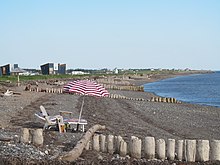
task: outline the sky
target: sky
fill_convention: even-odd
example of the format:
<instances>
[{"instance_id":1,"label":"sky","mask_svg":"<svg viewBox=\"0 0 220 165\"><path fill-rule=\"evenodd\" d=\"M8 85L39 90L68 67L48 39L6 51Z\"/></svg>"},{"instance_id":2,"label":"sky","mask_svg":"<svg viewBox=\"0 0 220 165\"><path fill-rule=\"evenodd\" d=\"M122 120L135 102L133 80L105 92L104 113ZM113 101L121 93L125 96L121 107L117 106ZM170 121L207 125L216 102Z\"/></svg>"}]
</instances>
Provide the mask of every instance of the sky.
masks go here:
<instances>
[{"instance_id":1,"label":"sky","mask_svg":"<svg viewBox=\"0 0 220 165\"><path fill-rule=\"evenodd\" d=\"M220 0L63 0L0 0L0 65L11 64L18 64L22 68L40 68L40 65L50 62L55 63L66 63L68 68L74 69L79 68L89 69L114 68L150 68L183 69L187 68L194 69L199 69L220 70Z\"/></svg>"}]
</instances>

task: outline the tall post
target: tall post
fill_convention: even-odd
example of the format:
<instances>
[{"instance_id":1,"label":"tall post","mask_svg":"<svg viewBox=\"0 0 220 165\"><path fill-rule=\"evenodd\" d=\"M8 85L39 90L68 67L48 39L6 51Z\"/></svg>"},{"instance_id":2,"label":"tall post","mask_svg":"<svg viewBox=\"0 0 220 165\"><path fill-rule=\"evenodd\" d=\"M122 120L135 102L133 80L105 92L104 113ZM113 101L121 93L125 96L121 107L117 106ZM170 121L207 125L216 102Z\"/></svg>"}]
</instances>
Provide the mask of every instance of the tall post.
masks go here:
<instances>
[{"instance_id":1,"label":"tall post","mask_svg":"<svg viewBox=\"0 0 220 165\"><path fill-rule=\"evenodd\" d=\"M215 160L213 161L218 160L219 162L220 158L220 140L212 140L211 143L211 160Z\"/></svg>"},{"instance_id":2,"label":"tall post","mask_svg":"<svg viewBox=\"0 0 220 165\"><path fill-rule=\"evenodd\" d=\"M145 157L146 159L150 159L150 160L155 158L155 138L153 137L145 137L144 149Z\"/></svg>"},{"instance_id":3,"label":"tall post","mask_svg":"<svg viewBox=\"0 0 220 165\"><path fill-rule=\"evenodd\" d=\"M175 139L168 139L167 148L167 156L169 160L174 160L175 156Z\"/></svg>"},{"instance_id":4,"label":"tall post","mask_svg":"<svg viewBox=\"0 0 220 165\"><path fill-rule=\"evenodd\" d=\"M196 140L185 140L185 158L187 162L195 162L196 150Z\"/></svg>"},{"instance_id":5,"label":"tall post","mask_svg":"<svg viewBox=\"0 0 220 165\"><path fill-rule=\"evenodd\" d=\"M163 139L159 139L155 142L157 142L156 145L156 149L158 150L156 150L158 158L158 159L165 160L166 154L166 149L165 140Z\"/></svg>"}]
</instances>

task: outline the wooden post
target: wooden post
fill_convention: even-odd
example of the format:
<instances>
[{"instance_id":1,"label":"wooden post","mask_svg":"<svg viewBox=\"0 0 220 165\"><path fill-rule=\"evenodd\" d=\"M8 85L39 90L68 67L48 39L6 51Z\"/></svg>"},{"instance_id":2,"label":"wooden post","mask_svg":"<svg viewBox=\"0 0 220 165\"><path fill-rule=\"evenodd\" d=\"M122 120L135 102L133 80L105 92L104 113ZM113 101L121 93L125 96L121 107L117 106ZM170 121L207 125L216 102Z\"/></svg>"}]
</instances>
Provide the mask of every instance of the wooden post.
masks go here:
<instances>
[{"instance_id":1,"label":"wooden post","mask_svg":"<svg viewBox=\"0 0 220 165\"><path fill-rule=\"evenodd\" d=\"M153 137L145 137L145 141L144 148L145 157L146 159L150 159L150 160L155 158L155 138Z\"/></svg>"},{"instance_id":2,"label":"wooden post","mask_svg":"<svg viewBox=\"0 0 220 165\"><path fill-rule=\"evenodd\" d=\"M185 140L185 154L186 158L185 158L187 162L195 162L196 150L196 140Z\"/></svg>"},{"instance_id":3,"label":"wooden post","mask_svg":"<svg viewBox=\"0 0 220 165\"><path fill-rule=\"evenodd\" d=\"M24 143L28 143L29 141L29 129L27 128L22 128L21 131L21 135L20 142Z\"/></svg>"},{"instance_id":4,"label":"wooden post","mask_svg":"<svg viewBox=\"0 0 220 165\"><path fill-rule=\"evenodd\" d=\"M174 160L175 158L175 139L168 139L167 148L167 158L170 160Z\"/></svg>"},{"instance_id":5,"label":"wooden post","mask_svg":"<svg viewBox=\"0 0 220 165\"><path fill-rule=\"evenodd\" d=\"M35 131L34 129L33 135L33 139L32 137L33 141L33 144L37 146L43 146L43 140L44 142L43 135L43 129L36 129Z\"/></svg>"},{"instance_id":6,"label":"wooden post","mask_svg":"<svg viewBox=\"0 0 220 165\"><path fill-rule=\"evenodd\" d=\"M166 154L166 149L165 140L163 139L158 139L156 142L156 151L158 158L158 159L165 160Z\"/></svg>"},{"instance_id":7,"label":"wooden post","mask_svg":"<svg viewBox=\"0 0 220 165\"><path fill-rule=\"evenodd\" d=\"M116 136L115 139L115 144L116 148L115 146L116 150L115 148L116 152L117 153L119 154L120 148L120 142L123 140L121 136Z\"/></svg>"},{"instance_id":8,"label":"wooden post","mask_svg":"<svg viewBox=\"0 0 220 165\"><path fill-rule=\"evenodd\" d=\"M212 140L211 143L211 160L216 161L214 160L218 160L219 162L220 158L220 140Z\"/></svg>"},{"instance_id":9,"label":"wooden post","mask_svg":"<svg viewBox=\"0 0 220 165\"><path fill-rule=\"evenodd\" d=\"M181 140L178 140L177 143L177 160L182 161L183 159L183 142L185 141Z\"/></svg>"},{"instance_id":10,"label":"wooden post","mask_svg":"<svg viewBox=\"0 0 220 165\"><path fill-rule=\"evenodd\" d=\"M197 143L197 154L196 152L197 157L197 161L204 161L202 162L207 161L209 160L209 153L210 149L209 144L209 140L198 140Z\"/></svg>"},{"instance_id":11,"label":"wooden post","mask_svg":"<svg viewBox=\"0 0 220 165\"><path fill-rule=\"evenodd\" d=\"M112 135L108 135L107 138L107 149L108 153L113 154L114 152L114 136Z\"/></svg>"},{"instance_id":12,"label":"wooden post","mask_svg":"<svg viewBox=\"0 0 220 165\"><path fill-rule=\"evenodd\" d=\"M138 137L134 137L132 138L131 139L131 144L130 142L131 146L130 151L131 157L138 159L142 158L141 157L141 139L137 138Z\"/></svg>"},{"instance_id":13,"label":"wooden post","mask_svg":"<svg viewBox=\"0 0 220 165\"><path fill-rule=\"evenodd\" d=\"M106 152L106 136L104 135L100 135L100 146L101 152Z\"/></svg>"},{"instance_id":14,"label":"wooden post","mask_svg":"<svg viewBox=\"0 0 220 165\"><path fill-rule=\"evenodd\" d=\"M93 139L93 150L98 151L99 153L100 149L99 140L99 135L98 134L94 134Z\"/></svg>"},{"instance_id":15,"label":"wooden post","mask_svg":"<svg viewBox=\"0 0 220 165\"><path fill-rule=\"evenodd\" d=\"M127 143L123 140L120 141L119 155L123 157L125 157L127 154Z\"/></svg>"}]
</instances>

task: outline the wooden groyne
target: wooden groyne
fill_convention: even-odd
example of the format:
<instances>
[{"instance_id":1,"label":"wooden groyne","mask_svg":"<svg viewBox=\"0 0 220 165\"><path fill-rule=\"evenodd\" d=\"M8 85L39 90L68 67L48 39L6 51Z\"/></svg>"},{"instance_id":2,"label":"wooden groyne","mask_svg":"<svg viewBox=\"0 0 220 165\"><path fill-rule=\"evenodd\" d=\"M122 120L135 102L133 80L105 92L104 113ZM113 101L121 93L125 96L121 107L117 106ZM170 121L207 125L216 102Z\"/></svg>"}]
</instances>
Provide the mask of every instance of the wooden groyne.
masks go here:
<instances>
[{"instance_id":1,"label":"wooden groyne","mask_svg":"<svg viewBox=\"0 0 220 165\"><path fill-rule=\"evenodd\" d=\"M171 103L181 103L181 101L177 100L174 98L160 97L151 97L150 101L153 102L158 102Z\"/></svg>"},{"instance_id":2,"label":"wooden groyne","mask_svg":"<svg viewBox=\"0 0 220 165\"><path fill-rule=\"evenodd\" d=\"M125 141L122 136L107 135L99 134L94 134L90 140L85 146L84 150L93 150L99 152L107 153L112 154L118 154L121 158L125 157L129 157L137 159L141 159L144 158L148 160L155 160L155 159L163 161L166 160L176 161L197 162L216 161L220 161L220 140L202 140L186 139L180 140L170 139L164 140L166 139L157 139L154 137L148 136L143 139L133 136L130 137L129 141ZM44 141L43 133L43 129L36 129L22 128L19 142L24 143L31 143L36 146L42 146Z\"/></svg>"},{"instance_id":3,"label":"wooden groyne","mask_svg":"<svg viewBox=\"0 0 220 165\"><path fill-rule=\"evenodd\" d=\"M103 84L104 88L112 90L122 90L133 91L137 91L144 92L144 87L142 86L136 86L130 85L124 86L110 85L104 84L104 86Z\"/></svg>"},{"instance_id":4,"label":"wooden groyne","mask_svg":"<svg viewBox=\"0 0 220 165\"><path fill-rule=\"evenodd\" d=\"M147 101L156 102L173 103L182 103L174 98L158 97L153 97L149 100L145 100L144 98L133 98L125 96L124 96L117 94L111 94L107 97L115 99L123 99L137 101ZM65 93L67 93L63 91L63 88L45 88L35 87L31 87L27 89L26 90L26 91L37 92L54 93L60 94ZM71 94L76 94L74 93L68 93Z\"/></svg>"},{"instance_id":5,"label":"wooden groyne","mask_svg":"<svg viewBox=\"0 0 220 165\"><path fill-rule=\"evenodd\" d=\"M161 160L173 160L191 162L195 162L216 161L220 161L220 140L199 140L187 139L181 140L169 139L166 141L163 139L156 139L153 137L146 136L143 140L133 135L127 143L121 136L105 135L95 134L85 149L88 150L94 150L100 152L106 152L110 154L118 154L122 157L129 156L129 157L139 159L144 158L148 160L152 160L156 159Z\"/></svg>"}]
</instances>

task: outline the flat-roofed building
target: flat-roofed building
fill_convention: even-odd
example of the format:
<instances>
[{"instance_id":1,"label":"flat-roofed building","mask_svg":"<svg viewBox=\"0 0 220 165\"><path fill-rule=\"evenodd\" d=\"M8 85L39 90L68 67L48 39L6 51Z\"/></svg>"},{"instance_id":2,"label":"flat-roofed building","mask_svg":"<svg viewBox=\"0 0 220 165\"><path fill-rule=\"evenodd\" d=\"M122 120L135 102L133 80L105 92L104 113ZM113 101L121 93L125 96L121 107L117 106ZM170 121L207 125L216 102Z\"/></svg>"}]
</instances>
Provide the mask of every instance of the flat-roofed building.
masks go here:
<instances>
[{"instance_id":1,"label":"flat-roofed building","mask_svg":"<svg viewBox=\"0 0 220 165\"><path fill-rule=\"evenodd\" d=\"M54 64L52 63L46 63L48 64L44 64L39 67L41 67L41 71L43 75L47 75L54 74Z\"/></svg>"},{"instance_id":2,"label":"flat-roofed building","mask_svg":"<svg viewBox=\"0 0 220 165\"><path fill-rule=\"evenodd\" d=\"M58 74L66 74L66 64L58 64Z\"/></svg>"},{"instance_id":3,"label":"flat-roofed building","mask_svg":"<svg viewBox=\"0 0 220 165\"><path fill-rule=\"evenodd\" d=\"M1 72L0 70L0 75L10 75L10 64L6 64L8 65L1 66L0 68Z\"/></svg>"}]
</instances>

